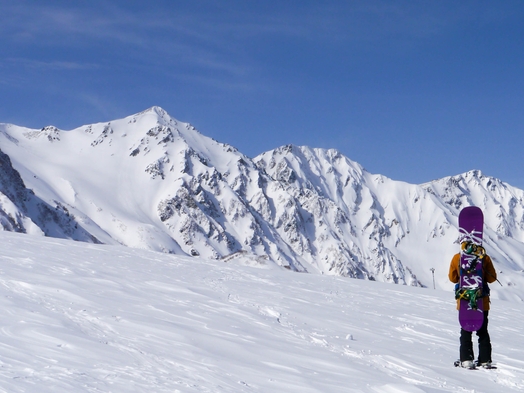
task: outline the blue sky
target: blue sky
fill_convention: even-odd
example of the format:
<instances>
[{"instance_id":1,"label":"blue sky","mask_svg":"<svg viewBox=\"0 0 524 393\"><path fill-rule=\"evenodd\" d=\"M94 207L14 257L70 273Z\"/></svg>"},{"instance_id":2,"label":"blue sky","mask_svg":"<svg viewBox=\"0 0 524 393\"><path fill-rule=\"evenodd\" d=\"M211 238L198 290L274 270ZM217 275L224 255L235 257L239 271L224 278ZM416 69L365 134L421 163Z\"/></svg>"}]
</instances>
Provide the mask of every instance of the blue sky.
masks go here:
<instances>
[{"instance_id":1,"label":"blue sky","mask_svg":"<svg viewBox=\"0 0 524 393\"><path fill-rule=\"evenodd\" d=\"M0 122L38 128L51 124L63 129L124 117L158 104L177 119L191 123L204 134L233 145L250 157L285 144L337 149L372 172L415 184L475 169L524 189L523 157L524 135L524 1L394 1L222 0L154 1L48 1L0 0Z\"/></svg>"}]
</instances>

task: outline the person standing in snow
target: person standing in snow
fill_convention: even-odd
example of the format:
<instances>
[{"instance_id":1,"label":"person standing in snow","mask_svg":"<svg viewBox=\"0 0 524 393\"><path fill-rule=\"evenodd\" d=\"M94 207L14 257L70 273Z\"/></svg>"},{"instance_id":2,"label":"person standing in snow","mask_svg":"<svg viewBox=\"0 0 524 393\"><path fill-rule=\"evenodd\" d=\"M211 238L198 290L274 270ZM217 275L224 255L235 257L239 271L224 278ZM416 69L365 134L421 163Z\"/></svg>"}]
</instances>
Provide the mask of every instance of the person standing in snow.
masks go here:
<instances>
[{"instance_id":1,"label":"person standing in snow","mask_svg":"<svg viewBox=\"0 0 524 393\"><path fill-rule=\"evenodd\" d=\"M492 361L491 355L492 349L490 338L488 331L488 318L490 303L489 294L489 290L486 283L492 283L497 280L497 275L491 259L487 254L482 257L483 275L484 291L482 299L483 305L484 320L482 326L476 333L478 337L479 354L477 364L485 368L490 368ZM472 340L472 333L461 328L460 341L460 366L467 368L474 368L474 354ZM451 282L456 284L460 282L460 265L461 253L457 253L452 259L448 276ZM463 242L460 249L465 250L467 247L467 242ZM457 309L460 309L460 300L457 300Z\"/></svg>"}]
</instances>

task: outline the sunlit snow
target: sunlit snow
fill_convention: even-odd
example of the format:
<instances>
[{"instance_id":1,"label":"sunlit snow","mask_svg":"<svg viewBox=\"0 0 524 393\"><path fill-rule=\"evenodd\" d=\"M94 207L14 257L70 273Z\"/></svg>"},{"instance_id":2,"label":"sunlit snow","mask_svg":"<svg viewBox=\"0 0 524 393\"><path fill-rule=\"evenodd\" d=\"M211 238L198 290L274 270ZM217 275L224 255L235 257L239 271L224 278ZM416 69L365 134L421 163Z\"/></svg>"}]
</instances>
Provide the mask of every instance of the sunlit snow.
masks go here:
<instances>
[{"instance_id":1,"label":"sunlit snow","mask_svg":"<svg viewBox=\"0 0 524 393\"><path fill-rule=\"evenodd\" d=\"M0 303L2 314L0 329L0 392L189 392L293 392L300 393L379 392L386 393L485 392L483 393L524 391L524 302L501 300L508 293L524 296L522 289L515 286L494 287L490 325L496 369L470 371L453 367L458 354L458 323L451 283L448 290L434 290L329 276L292 272L244 254L227 262L178 256L111 245L97 245L0 231Z\"/></svg>"}]
</instances>

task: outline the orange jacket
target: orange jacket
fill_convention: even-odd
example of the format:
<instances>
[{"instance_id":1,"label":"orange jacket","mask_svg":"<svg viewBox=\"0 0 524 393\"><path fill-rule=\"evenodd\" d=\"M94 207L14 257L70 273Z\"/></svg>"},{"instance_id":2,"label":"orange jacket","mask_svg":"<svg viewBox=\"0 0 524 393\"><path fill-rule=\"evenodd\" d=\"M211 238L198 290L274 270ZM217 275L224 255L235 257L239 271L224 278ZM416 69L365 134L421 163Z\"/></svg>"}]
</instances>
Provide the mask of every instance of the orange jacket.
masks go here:
<instances>
[{"instance_id":1,"label":"orange jacket","mask_svg":"<svg viewBox=\"0 0 524 393\"><path fill-rule=\"evenodd\" d=\"M491 259L487 254L483 258L483 280L489 283L493 283L497 279L497 275ZM460 253L457 253L452 259L450 266L449 272L448 276L451 282L456 283L460 282ZM489 296L483 296L483 309L488 311L490 307ZM457 309L459 309L460 301L457 300Z\"/></svg>"}]
</instances>

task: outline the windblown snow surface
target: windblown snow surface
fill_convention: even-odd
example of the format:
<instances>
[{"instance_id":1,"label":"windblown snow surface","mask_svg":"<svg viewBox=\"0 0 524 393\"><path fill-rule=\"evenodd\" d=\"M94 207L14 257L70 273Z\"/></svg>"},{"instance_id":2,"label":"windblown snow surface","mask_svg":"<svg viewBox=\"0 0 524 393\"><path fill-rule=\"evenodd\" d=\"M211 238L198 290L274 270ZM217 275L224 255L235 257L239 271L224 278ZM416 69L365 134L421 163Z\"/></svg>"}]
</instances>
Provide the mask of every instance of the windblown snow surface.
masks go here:
<instances>
[{"instance_id":1,"label":"windblown snow surface","mask_svg":"<svg viewBox=\"0 0 524 393\"><path fill-rule=\"evenodd\" d=\"M296 273L245 255L226 262L172 255L114 245L99 245L0 231L1 249L0 299L2 312L0 331L0 392L21 392L292 392L300 393L361 392L406 393L432 392L515 392L524 390L524 303L502 299L522 297L518 285L500 287L494 286L490 326L496 369L470 371L453 367L458 354L458 324L451 283L448 290L404 286L332 276Z\"/></svg>"}]
</instances>

